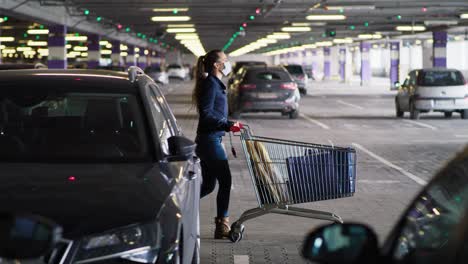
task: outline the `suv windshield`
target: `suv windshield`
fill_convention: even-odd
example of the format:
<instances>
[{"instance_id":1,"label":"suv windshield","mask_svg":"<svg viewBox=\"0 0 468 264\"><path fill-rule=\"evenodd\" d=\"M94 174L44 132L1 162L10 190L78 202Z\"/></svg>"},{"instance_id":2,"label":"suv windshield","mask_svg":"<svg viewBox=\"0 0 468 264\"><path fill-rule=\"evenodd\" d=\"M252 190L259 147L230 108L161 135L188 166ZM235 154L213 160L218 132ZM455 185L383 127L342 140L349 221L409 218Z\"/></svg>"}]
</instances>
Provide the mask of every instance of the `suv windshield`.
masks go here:
<instances>
[{"instance_id":1,"label":"suv windshield","mask_svg":"<svg viewBox=\"0 0 468 264\"><path fill-rule=\"evenodd\" d=\"M135 94L119 94L91 92L89 88L83 91L61 92L47 88L13 88L3 87L0 91L0 162L10 161L31 162L108 162L131 161L151 159L148 149L148 144L143 122L142 111Z\"/></svg>"},{"instance_id":2,"label":"suv windshield","mask_svg":"<svg viewBox=\"0 0 468 264\"><path fill-rule=\"evenodd\" d=\"M423 86L453 86L464 85L464 77L460 72L456 71L422 71L418 78L418 85Z\"/></svg>"},{"instance_id":3,"label":"suv windshield","mask_svg":"<svg viewBox=\"0 0 468 264\"><path fill-rule=\"evenodd\" d=\"M284 67L288 70L289 73L294 75L297 74L304 74L304 72L301 66L295 65L289 65Z\"/></svg>"},{"instance_id":4,"label":"suv windshield","mask_svg":"<svg viewBox=\"0 0 468 264\"><path fill-rule=\"evenodd\" d=\"M288 82L286 81L291 81L287 73L283 71L277 70L268 70L267 68L267 71L260 71L256 70L248 71L247 78L247 80L252 81L283 81Z\"/></svg>"}]
</instances>

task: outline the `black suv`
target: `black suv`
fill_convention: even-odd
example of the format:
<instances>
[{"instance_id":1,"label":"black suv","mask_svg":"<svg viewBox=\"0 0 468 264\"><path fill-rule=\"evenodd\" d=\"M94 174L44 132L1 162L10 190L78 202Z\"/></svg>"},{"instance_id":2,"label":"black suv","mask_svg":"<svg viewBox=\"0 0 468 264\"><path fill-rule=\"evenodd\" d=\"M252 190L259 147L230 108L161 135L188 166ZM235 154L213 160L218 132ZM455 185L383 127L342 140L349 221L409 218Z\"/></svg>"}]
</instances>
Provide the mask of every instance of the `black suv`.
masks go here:
<instances>
[{"instance_id":1,"label":"black suv","mask_svg":"<svg viewBox=\"0 0 468 264\"><path fill-rule=\"evenodd\" d=\"M133 263L199 263L199 202L200 176L199 161L194 156L194 143L183 137L174 117L163 95L157 85L138 68L132 67L128 74L105 71L75 70L24 70L0 72L0 210L32 213L52 219L64 228L64 239L46 259L46 263Z\"/></svg>"}]
</instances>

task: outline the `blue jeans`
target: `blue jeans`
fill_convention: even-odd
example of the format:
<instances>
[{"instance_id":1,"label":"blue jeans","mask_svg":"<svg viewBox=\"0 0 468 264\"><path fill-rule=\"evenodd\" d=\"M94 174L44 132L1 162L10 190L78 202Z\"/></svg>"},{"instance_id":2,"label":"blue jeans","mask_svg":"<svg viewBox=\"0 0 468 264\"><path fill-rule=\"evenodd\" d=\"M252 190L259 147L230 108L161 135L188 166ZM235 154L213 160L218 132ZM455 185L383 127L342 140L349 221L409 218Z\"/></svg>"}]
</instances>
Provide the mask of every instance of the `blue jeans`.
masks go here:
<instances>
[{"instance_id":1,"label":"blue jeans","mask_svg":"<svg viewBox=\"0 0 468 264\"><path fill-rule=\"evenodd\" d=\"M219 186L217 197L217 217L226 217L229 215L228 211L229 207L230 193L232 182L231 174L225 151L222 145L222 137L218 136L204 135L199 135L196 140L197 146L196 152L201 161L201 163L203 182L201 188L201 198L213 192L216 185L216 181L218 182Z\"/></svg>"}]
</instances>

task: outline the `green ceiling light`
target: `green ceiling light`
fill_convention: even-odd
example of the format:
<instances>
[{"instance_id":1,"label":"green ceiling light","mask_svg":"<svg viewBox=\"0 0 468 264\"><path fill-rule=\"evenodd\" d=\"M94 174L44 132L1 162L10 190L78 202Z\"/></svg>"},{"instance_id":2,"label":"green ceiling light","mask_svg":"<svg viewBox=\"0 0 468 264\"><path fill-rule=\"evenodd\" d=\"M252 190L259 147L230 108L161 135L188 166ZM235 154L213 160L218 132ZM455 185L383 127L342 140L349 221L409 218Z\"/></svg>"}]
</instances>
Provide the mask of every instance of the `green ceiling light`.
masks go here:
<instances>
[{"instance_id":1,"label":"green ceiling light","mask_svg":"<svg viewBox=\"0 0 468 264\"><path fill-rule=\"evenodd\" d=\"M23 35L24 38L27 38L28 36L27 32L26 34L25 32Z\"/></svg>"},{"instance_id":2,"label":"green ceiling light","mask_svg":"<svg viewBox=\"0 0 468 264\"><path fill-rule=\"evenodd\" d=\"M368 27L369 25L368 21L367 23L366 21L364 24L365 27Z\"/></svg>"},{"instance_id":3,"label":"green ceiling light","mask_svg":"<svg viewBox=\"0 0 468 264\"><path fill-rule=\"evenodd\" d=\"M251 20L254 20L255 18L256 17L252 15L248 18Z\"/></svg>"},{"instance_id":4,"label":"green ceiling light","mask_svg":"<svg viewBox=\"0 0 468 264\"><path fill-rule=\"evenodd\" d=\"M141 33L137 33L137 36L140 37L141 37L142 34Z\"/></svg>"},{"instance_id":5,"label":"green ceiling light","mask_svg":"<svg viewBox=\"0 0 468 264\"><path fill-rule=\"evenodd\" d=\"M339 13L342 13L340 14L344 13L344 9L342 7L339 11Z\"/></svg>"},{"instance_id":6,"label":"green ceiling light","mask_svg":"<svg viewBox=\"0 0 468 264\"><path fill-rule=\"evenodd\" d=\"M99 22L102 21L102 17L100 16L99 16L95 19Z\"/></svg>"},{"instance_id":7,"label":"green ceiling light","mask_svg":"<svg viewBox=\"0 0 468 264\"><path fill-rule=\"evenodd\" d=\"M325 38L327 36L326 33L323 33L322 36L323 37Z\"/></svg>"},{"instance_id":8,"label":"green ceiling light","mask_svg":"<svg viewBox=\"0 0 468 264\"><path fill-rule=\"evenodd\" d=\"M40 29L44 29L44 25L40 25L39 27Z\"/></svg>"},{"instance_id":9,"label":"green ceiling light","mask_svg":"<svg viewBox=\"0 0 468 264\"><path fill-rule=\"evenodd\" d=\"M80 36L80 34L79 33L75 33L75 36Z\"/></svg>"},{"instance_id":10,"label":"green ceiling light","mask_svg":"<svg viewBox=\"0 0 468 264\"><path fill-rule=\"evenodd\" d=\"M131 31L130 27L128 27L124 30L127 32L130 32Z\"/></svg>"},{"instance_id":11,"label":"green ceiling light","mask_svg":"<svg viewBox=\"0 0 468 264\"><path fill-rule=\"evenodd\" d=\"M239 30L243 31L244 29L245 28L241 26L240 25Z\"/></svg>"},{"instance_id":12,"label":"green ceiling light","mask_svg":"<svg viewBox=\"0 0 468 264\"><path fill-rule=\"evenodd\" d=\"M352 24L349 28L352 30L355 30L356 27L353 25Z\"/></svg>"},{"instance_id":13,"label":"green ceiling light","mask_svg":"<svg viewBox=\"0 0 468 264\"><path fill-rule=\"evenodd\" d=\"M9 18L6 16L4 16L3 19L3 21L8 21Z\"/></svg>"},{"instance_id":14,"label":"green ceiling light","mask_svg":"<svg viewBox=\"0 0 468 264\"><path fill-rule=\"evenodd\" d=\"M90 13L91 12L87 9L84 10L84 15L88 16Z\"/></svg>"},{"instance_id":15,"label":"green ceiling light","mask_svg":"<svg viewBox=\"0 0 468 264\"><path fill-rule=\"evenodd\" d=\"M39 40L40 38L39 34L38 36L37 34L35 37L36 40Z\"/></svg>"},{"instance_id":16,"label":"green ceiling light","mask_svg":"<svg viewBox=\"0 0 468 264\"><path fill-rule=\"evenodd\" d=\"M401 21L402 17L401 15L397 15L396 17L399 21L400 19Z\"/></svg>"},{"instance_id":17,"label":"green ceiling light","mask_svg":"<svg viewBox=\"0 0 468 264\"><path fill-rule=\"evenodd\" d=\"M173 14L178 14L178 9L174 9L173 12Z\"/></svg>"}]
</instances>

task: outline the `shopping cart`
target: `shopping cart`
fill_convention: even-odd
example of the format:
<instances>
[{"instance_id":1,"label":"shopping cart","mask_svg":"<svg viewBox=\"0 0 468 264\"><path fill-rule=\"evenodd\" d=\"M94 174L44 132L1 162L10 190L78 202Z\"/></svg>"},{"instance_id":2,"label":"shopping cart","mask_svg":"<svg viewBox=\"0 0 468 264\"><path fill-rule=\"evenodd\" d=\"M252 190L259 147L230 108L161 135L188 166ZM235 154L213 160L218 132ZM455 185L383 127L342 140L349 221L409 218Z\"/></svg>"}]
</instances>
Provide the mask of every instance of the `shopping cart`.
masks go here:
<instances>
[{"instance_id":1,"label":"shopping cart","mask_svg":"<svg viewBox=\"0 0 468 264\"><path fill-rule=\"evenodd\" d=\"M238 220L231 225L230 239L233 243L242 240L245 229L243 222L271 213L326 220L343 223L341 217L333 213L288 206L291 205L353 196L355 191L356 173L356 151L351 148L345 148L263 137L253 135L249 127L245 125L240 134L241 141L258 203L258 207L245 211Z\"/></svg>"}]
</instances>

